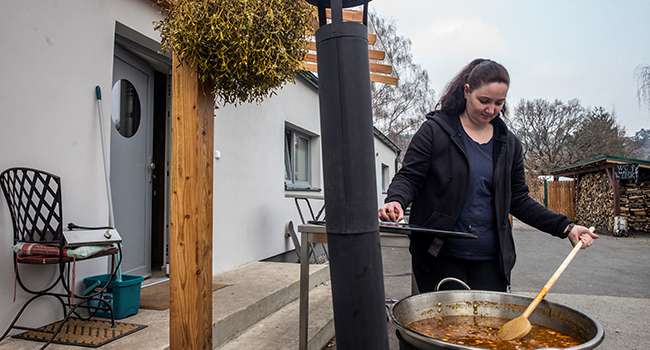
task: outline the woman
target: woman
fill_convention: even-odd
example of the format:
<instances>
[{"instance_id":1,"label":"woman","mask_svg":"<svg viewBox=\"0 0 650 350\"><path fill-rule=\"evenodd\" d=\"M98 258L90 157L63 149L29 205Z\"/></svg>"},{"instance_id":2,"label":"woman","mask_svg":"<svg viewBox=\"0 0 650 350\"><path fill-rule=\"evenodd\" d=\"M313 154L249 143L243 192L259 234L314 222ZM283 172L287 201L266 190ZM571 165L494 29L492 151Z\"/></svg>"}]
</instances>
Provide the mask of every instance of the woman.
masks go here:
<instances>
[{"instance_id":1,"label":"woman","mask_svg":"<svg viewBox=\"0 0 650 350\"><path fill-rule=\"evenodd\" d=\"M506 98L510 82L507 69L492 60L476 59L463 68L448 85L434 112L427 114L427 119L413 138L404 158L403 166L390 185L385 203L379 210L379 219L398 223L404 216L404 208L411 204L409 223L433 229L461 231L477 235L479 239L437 238L423 233L411 233L410 249L413 271L420 292L433 291L437 283L445 277L456 277L466 282L473 289L507 292L516 255L508 213L538 229L562 238L568 237L573 246L582 239L584 248L589 247L598 236L583 226L575 225L564 215L552 212L529 196L525 178L521 143L513 133L508 130L500 116L507 116ZM442 289L450 289L454 284L444 284Z\"/></svg>"}]
</instances>

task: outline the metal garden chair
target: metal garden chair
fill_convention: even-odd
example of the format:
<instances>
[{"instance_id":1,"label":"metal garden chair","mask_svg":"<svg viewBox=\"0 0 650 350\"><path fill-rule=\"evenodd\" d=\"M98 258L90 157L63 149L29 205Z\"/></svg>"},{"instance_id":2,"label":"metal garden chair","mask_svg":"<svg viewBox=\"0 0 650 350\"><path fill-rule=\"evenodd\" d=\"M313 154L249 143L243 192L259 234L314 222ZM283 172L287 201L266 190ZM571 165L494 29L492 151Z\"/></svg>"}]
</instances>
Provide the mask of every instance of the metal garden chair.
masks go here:
<instances>
[{"instance_id":1,"label":"metal garden chair","mask_svg":"<svg viewBox=\"0 0 650 350\"><path fill-rule=\"evenodd\" d=\"M1 342L12 329L34 331L38 328L20 326L16 324L20 317L31 303L42 297L52 297L60 302L63 312L63 320L42 349L49 345L60 331L66 320L73 316L80 318L89 318L98 310L109 310L111 317L111 323L115 324L112 307L102 296L104 291L117 272L120 262L121 247L119 243L115 245L95 247L102 250L85 258L76 256L75 248L66 246L66 241L64 237L61 195L61 181L58 176L42 171L26 168L9 168L0 175L0 184L8 205L13 227L15 286L19 285L22 290L32 295L23 305L9 327L0 338ZM87 259L107 256L111 259L112 271L107 282L86 296L74 292L74 265L77 260ZM54 282L45 287L37 289L27 286L26 277L20 274L20 266L27 264L34 266L58 265ZM78 308L91 309L87 316L78 314ZM52 268L47 268L45 273L52 273ZM32 269L29 278L33 275Z\"/></svg>"}]
</instances>

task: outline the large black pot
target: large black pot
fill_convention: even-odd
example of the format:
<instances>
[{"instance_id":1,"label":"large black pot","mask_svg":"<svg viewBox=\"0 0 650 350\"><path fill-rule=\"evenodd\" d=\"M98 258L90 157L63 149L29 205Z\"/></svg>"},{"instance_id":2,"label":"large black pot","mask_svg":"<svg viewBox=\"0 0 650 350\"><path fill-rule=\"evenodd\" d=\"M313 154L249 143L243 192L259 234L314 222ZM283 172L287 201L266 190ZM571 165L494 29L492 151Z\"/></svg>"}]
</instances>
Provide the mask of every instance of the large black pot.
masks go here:
<instances>
[{"instance_id":1,"label":"large black pot","mask_svg":"<svg viewBox=\"0 0 650 350\"><path fill-rule=\"evenodd\" d=\"M508 293L468 290L440 291L415 295L403 299L390 306L390 316L396 326L401 349L435 350L444 349L480 349L447 342L422 335L407 328L408 324L414 321L432 317L449 316L482 316L512 319L521 315L534 298ZM561 304L543 300L529 318L531 323L551 328L567 334L581 341L581 345L569 348L573 350L582 350L593 349L600 345L604 338L604 330L598 321L579 311Z\"/></svg>"}]
</instances>

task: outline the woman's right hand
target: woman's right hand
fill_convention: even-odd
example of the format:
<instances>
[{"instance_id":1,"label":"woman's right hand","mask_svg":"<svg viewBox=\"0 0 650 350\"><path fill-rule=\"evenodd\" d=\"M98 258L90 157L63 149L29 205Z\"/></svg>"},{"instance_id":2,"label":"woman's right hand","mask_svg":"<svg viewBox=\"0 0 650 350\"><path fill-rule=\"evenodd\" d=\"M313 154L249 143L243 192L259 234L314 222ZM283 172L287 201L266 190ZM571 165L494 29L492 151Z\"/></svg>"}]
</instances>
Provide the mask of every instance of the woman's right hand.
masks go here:
<instances>
[{"instance_id":1,"label":"woman's right hand","mask_svg":"<svg viewBox=\"0 0 650 350\"><path fill-rule=\"evenodd\" d=\"M384 204L379 210L378 215L380 220L384 221L397 222L401 221L404 217L404 212L400 203L396 201L392 201Z\"/></svg>"}]
</instances>

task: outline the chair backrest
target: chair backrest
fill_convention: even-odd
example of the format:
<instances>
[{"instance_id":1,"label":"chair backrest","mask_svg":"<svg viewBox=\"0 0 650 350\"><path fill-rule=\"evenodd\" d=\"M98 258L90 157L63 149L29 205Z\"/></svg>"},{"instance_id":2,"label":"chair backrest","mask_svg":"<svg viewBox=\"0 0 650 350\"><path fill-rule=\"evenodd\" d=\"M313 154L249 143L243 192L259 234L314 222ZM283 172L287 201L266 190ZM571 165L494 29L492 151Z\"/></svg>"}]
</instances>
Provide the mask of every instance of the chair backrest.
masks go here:
<instances>
[{"instance_id":1,"label":"chair backrest","mask_svg":"<svg viewBox=\"0 0 650 350\"><path fill-rule=\"evenodd\" d=\"M14 244L18 241L27 242L59 242L63 232L60 177L49 173L29 168L9 168L0 175L0 185L5 196L11 216L14 232Z\"/></svg>"}]
</instances>

